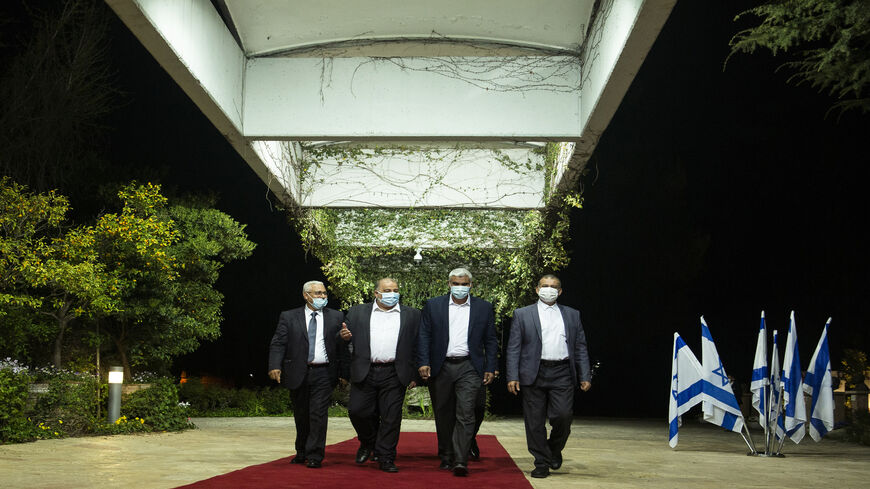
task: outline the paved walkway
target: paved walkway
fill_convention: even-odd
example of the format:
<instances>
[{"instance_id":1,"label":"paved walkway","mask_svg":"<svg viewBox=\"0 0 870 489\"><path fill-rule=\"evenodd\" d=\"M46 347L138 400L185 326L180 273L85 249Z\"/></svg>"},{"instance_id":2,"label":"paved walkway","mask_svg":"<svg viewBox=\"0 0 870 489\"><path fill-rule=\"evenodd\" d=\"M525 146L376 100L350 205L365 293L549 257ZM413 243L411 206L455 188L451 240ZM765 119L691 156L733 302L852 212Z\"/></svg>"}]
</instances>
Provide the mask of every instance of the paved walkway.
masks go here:
<instances>
[{"instance_id":1,"label":"paved walkway","mask_svg":"<svg viewBox=\"0 0 870 489\"><path fill-rule=\"evenodd\" d=\"M546 479L529 479L535 488L617 488L638 487L653 488L764 487L812 488L825 487L850 488L867 487L870 476L870 447L826 439L817 444L807 437L800 445L786 444L786 458L746 457L746 448L739 436L708 424L687 424L681 429L678 449L669 449L664 420L576 419L564 456L564 467ZM200 418L192 420L201 428L187 432L45 440L26 444L0 446L0 488L170 488L289 455L293 431L291 418ZM503 419L484 423L481 432L496 436L526 475L532 467L532 459L526 450L522 419ZM348 418L331 418L327 443L333 444L355 436ZM402 431L434 431L433 421L405 420ZM328 470L328 453L322 470ZM469 482L474 480L472 463ZM397 464L401 467L401 452Z\"/></svg>"}]
</instances>

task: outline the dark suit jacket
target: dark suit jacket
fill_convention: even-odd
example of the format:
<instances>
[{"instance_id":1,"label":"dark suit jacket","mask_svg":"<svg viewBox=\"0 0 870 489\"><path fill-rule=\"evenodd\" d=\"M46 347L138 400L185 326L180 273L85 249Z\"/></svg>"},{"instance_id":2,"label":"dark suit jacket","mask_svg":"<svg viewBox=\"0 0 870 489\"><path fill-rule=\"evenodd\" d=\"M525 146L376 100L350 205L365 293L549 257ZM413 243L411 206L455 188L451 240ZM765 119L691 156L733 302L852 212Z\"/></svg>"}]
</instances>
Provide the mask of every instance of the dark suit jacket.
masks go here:
<instances>
[{"instance_id":1,"label":"dark suit jacket","mask_svg":"<svg viewBox=\"0 0 870 489\"><path fill-rule=\"evenodd\" d=\"M353 306L349 309L345 321L352 334L350 342L353 346L350 356L350 381L355 382L362 382L368 374L371 365L370 332L370 323L373 307L373 302ZM397 375L402 385L407 385L412 381L419 381L415 364L415 352L420 320L420 311L404 305L400 305L400 327L396 351L395 366Z\"/></svg>"},{"instance_id":2,"label":"dark suit jacket","mask_svg":"<svg viewBox=\"0 0 870 489\"><path fill-rule=\"evenodd\" d=\"M537 376L541 358L542 346L542 338L541 325L536 303L514 311L506 357L507 381L519 381L521 385L531 385ZM580 381L592 381L585 335L578 310L559 304L558 307L561 313L565 327L569 362L571 366L572 381L577 388Z\"/></svg>"},{"instance_id":3,"label":"dark suit jacket","mask_svg":"<svg viewBox=\"0 0 870 489\"><path fill-rule=\"evenodd\" d=\"M270 344L269 361L269 370L281 369L281 384L287 388L294 389L298 388L304 380L307 370L307 363L309 346L308 331L308 325L303 314L305 306L287 311L283 311L280 315L278 324ZM339 376L347 379L347 366L342 364L341 351L344 345L338 334L345 315L339 311L322 308L325 344L329 363L330 376L336 383Z\"/></svg>"},{"instance_id":4,"label":"dark suit jacket","mask_svg":"<svg viewBox=\"0 0 870 489\"><path fill-rule=\"evenodd\" d=\"M417 366L430 366L432 376L437 375L446 357L449 338L449 294L429 299L424 305L417 349ZM468 344L470 360L480 376L487 372L493 372L498 369L497 358L498 347L494 321L493 306L487 301L471 296L471 307L468 332Z\"/></svg>"}]
</instances>

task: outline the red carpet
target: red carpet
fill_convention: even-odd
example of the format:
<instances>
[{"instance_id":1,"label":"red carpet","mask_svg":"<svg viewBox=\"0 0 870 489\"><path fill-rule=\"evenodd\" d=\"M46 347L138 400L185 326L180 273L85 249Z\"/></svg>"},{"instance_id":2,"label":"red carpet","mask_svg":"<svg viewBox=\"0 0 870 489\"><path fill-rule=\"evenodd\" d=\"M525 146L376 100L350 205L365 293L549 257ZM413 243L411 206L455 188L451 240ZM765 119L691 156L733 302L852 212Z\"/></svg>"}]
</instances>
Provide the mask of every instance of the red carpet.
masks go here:
<instances>
[{"instance_id":1,"label":"red carpet","mask_svg":"<svg viewBox=\"0 0 870 489\"><path fill-rule=\"evenodd\" d=\"M532 488L528 481L495 437L491 435L478 435L478 442L482 455L480 461L469 463L469 477L456 477L450 472L438 469L437 446L435 433L403 432L400 437L396 464L400 469L400 473L390 474L381 472L372 461L360 466L353 461L359 444L356 438L326 447L326 456L321 469L312 469L302 466L289 464L290 456L260 465L256 465L180 487L201 489L210 488L314 488L351 487L355 489L433 488L444 489L476 487L521 488Z\"/></svg>"}]
</instances>

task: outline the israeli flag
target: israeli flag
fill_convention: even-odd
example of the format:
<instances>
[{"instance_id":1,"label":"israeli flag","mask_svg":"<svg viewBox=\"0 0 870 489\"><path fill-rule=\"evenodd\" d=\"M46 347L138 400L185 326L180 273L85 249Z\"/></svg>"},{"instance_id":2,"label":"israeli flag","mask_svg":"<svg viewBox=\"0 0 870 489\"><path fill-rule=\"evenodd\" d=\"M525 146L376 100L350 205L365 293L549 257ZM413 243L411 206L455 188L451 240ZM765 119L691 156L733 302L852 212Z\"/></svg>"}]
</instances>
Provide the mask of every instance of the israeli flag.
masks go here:
<instances>
[{"instance_id":1,"label":"israeli flag","mask_svg":"<svg viewBox=\"0 0 870 489\"><path fill-rule=\"evenodd\" d=\"M774 329L773 336L772 352L770 366L770 395L768 404L770 407L768 418L770 424L769 429L773 431L776 439L782 439L785 435L784 424L782 416L782 387L780 365L778 350L778 332Z\"/></svg>"},{"instance_id":2,"label":"israeli flag","mask_svg":"<svg viewBox=\"0 0 870 489\"><path fill-rule=\"evenodd\" d=\"M802 386L802 379L794 312L792 310L790 318L790 327L785 350L782 375L784 407L784 423L786 434L795 444L799 443L805 434L806 409Z\"/></svg>"},{"instance_id":3,"label":"israeli flag","mask_svg":"<svg viewBox=\"0 0 870 489\"><path fill-rule=\"evenodd\" d=\"M766 354L767 356L766 332L764 311L762 311L760 324L751 379L750 390L752 393L752 405L759 414L758 422L762 427L766 426L767 421L768 403L768 386L770 382Z\"/></svg>"},{"instance_id":4,"label":"israeli flag","mask_svg":"<svg viewBox=\"0 0 870 489\"><path fill-rule=\"evenodd\" d=\"M669 445L673 448L678 444L678 429L681 424L680 416L686 412L701 401L702 385L702 370L699 362L679 334L675 332L672 359L672 372L671 391L669 397Z\"/></svg>"},{"instance_id":5,"label":"israeli flag","mask_svg":"<svg viewBox=\"0 0 870 489\"><path fill-rule=\"evenodd\" d=\"M701 319L702 333L702 366L704 379L702 393L702 408L704 420L735 432L739 432L743 429L744 420L741 411L731 387L729 380L719 356L707 324L702 315Z\"/></svg>"},{"instance_id":6,"label":"israeli flag","mask_svg":"<svg viewBox=\"0 0 870 489\"><path fill-rule=\"evenodd\" d=\"M827 337L827 333L832 319L828 318L816 349L808 367L803 387L804 391L811 396L809 431L810 436L817 442L834 427L833 415L834 409L832 388L831 367Z\"/></svg>"}]
</instances>

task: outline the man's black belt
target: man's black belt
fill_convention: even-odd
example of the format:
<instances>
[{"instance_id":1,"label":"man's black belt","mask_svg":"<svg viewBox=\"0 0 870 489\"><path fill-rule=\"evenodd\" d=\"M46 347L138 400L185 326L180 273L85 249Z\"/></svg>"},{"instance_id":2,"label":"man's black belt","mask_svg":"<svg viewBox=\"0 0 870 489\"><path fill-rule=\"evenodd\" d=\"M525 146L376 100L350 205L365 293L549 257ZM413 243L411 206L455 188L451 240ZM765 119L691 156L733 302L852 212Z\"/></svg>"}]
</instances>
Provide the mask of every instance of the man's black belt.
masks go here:
<instances>
[{"instance_id":1,"label":"man's black belt","mask_svg":"<svg viewBox=\"0 0 870 489\"><path fill-rule=\"evenodd\" d=\"M329 363L314 364L310 363L309 365L308 363L308 368L317 368L328 367L329 365Z\"/></svg>"},{"instance_id":2,"label":"man's black belt","mask_svg":"<svg viewBox=\"0 0 870 489\"><path fill-rule=\"evenodd\" d=\"M371 367L374 368L380 368L389 367L394 365L394 364L393 360L389 362L375 362L371 363Z\"/></svg>"},{"instance_id":3,"label":"man's black belt","mask_svg":"<svg viewBox=\"0 0 870 489\"><path fill-rule=\"evenodd\" d=\"M564 365L569 363L569 359L557 360L544 360L542 359L540 363L543 366L550 367L554 367Z\"/></svg>"},{"instance_id":4,"label":"man's black belt","mask_svg":"<svg viewBox=\"0 0 870 489\"><path fill-rule=\"evenodd\" d=\"M451 363L459 363L470 359L470 357L468 356L462 356L460 357L447 357L446 356L445 361Z\"/></svg>"}]
</instances>

